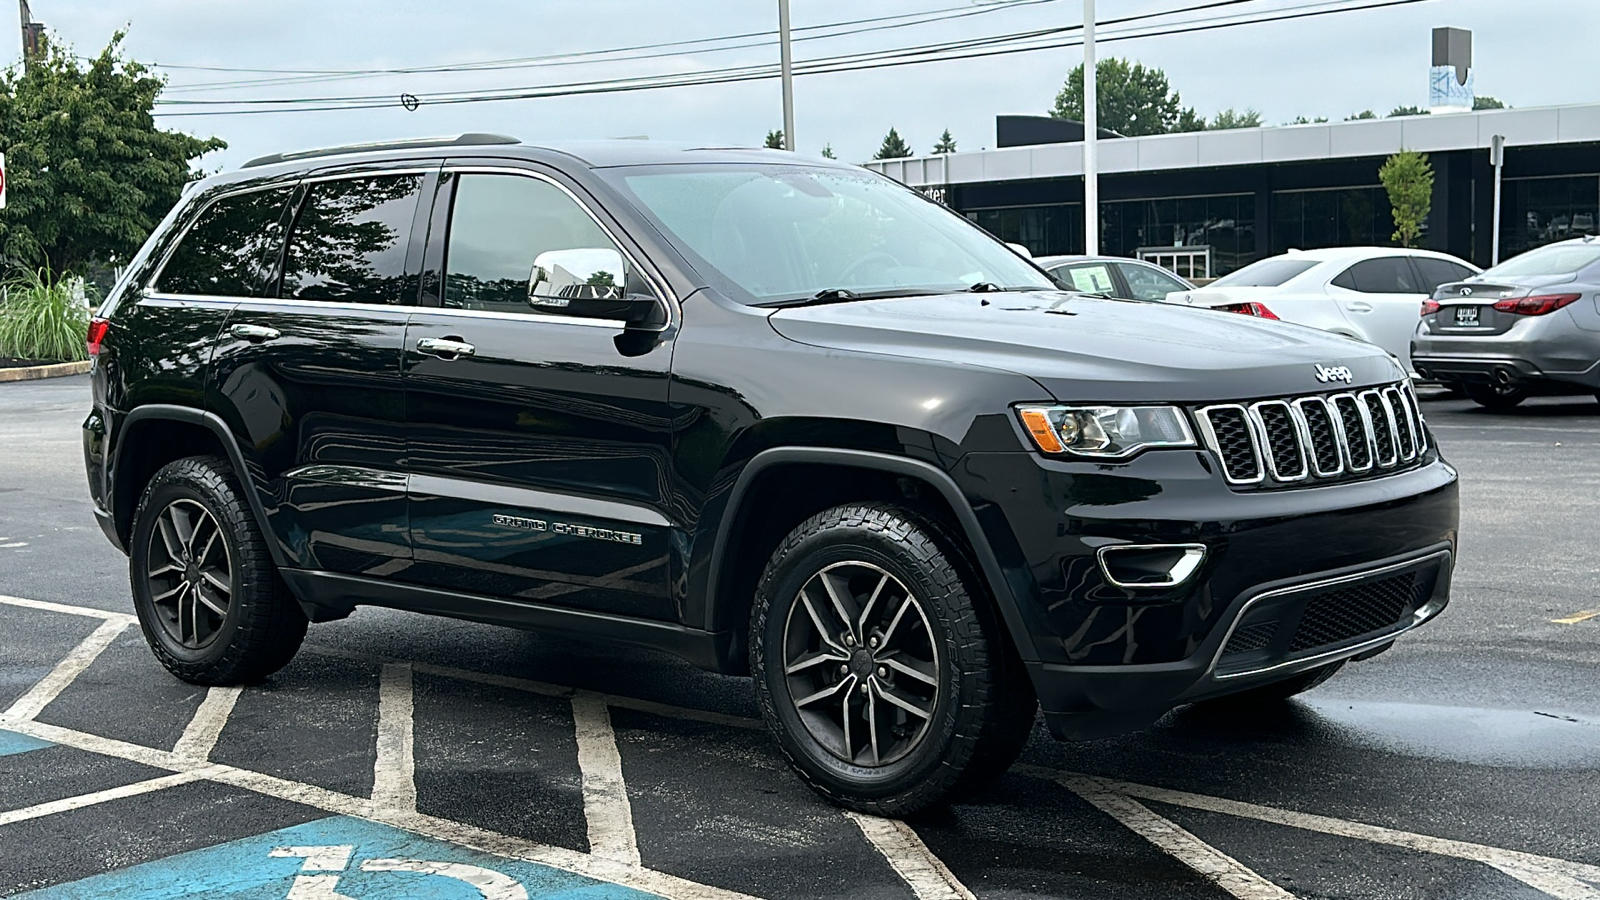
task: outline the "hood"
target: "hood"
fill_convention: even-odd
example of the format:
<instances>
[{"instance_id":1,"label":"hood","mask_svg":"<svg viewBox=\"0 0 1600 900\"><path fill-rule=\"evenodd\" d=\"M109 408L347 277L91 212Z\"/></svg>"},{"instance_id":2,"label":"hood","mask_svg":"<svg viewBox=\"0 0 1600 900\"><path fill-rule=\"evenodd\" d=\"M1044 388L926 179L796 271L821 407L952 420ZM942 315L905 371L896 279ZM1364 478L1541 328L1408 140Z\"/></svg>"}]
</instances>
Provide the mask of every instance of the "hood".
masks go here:
<instances>
[{"instance_id":1,"label":"hood","mask_svg":"<svg viewBox=\"0 0 1600 900\"><path fill-rule=\"evenodd\" d=\"M1029 376L1060 401L1220 401L1311 393L1346 388L1344 381L1319 381L1319 368L1349 367L1354 386L1394 382L1403 376L1398 364L1378 347L1312 329L1269 320L1156 303L1113 300L1050 292L959 294L849 302L778 310L768 319L774 329L790 340L827 348L989 367Z\"/></svg>"}]
</instances>

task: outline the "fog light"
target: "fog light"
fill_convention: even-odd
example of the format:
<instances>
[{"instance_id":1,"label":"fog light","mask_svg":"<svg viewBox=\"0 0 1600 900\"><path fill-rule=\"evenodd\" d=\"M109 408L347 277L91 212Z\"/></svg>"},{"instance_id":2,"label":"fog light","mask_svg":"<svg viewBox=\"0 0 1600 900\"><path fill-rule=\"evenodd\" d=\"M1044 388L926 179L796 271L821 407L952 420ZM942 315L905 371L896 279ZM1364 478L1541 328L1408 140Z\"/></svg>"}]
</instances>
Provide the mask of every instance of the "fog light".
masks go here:
<instances>
[{"instance_id":1,"label":"fog light","mask_svg":"<svg viewBox=\"0 0 1600 900\"><path fill-rule=\"evenodd\" d=\"M1163 544L1159 545L1116 545L1100 547L1096 552L1098 564L1105 579L1114 586L1126 589L1158 589L1175 587L1184 583L1197 572L1204 560L1208 548L1200 544Z\"/></svg>"}]
</instances>

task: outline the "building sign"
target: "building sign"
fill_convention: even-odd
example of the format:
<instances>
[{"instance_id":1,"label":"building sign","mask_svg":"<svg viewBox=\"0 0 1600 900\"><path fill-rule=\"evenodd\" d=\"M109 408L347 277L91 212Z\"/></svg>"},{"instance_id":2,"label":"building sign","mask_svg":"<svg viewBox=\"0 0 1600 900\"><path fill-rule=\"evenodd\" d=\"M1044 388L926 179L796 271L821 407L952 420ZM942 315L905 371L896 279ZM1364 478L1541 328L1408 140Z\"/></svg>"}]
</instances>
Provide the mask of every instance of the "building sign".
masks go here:
<instances>
[{"instance_id":1,"label":"building sign","mask_svg":"<svg viewBox=\"0 0 1600 900\"><path fill-rule=\"evenodd\" d=\"M1474 86L1471 66L1472 34L1469 30L1454 28L1434 28L1432 34L1432 66L1430 70L1430 113L1471 112L1474 102Z\"/></svg>"}]
</instances>

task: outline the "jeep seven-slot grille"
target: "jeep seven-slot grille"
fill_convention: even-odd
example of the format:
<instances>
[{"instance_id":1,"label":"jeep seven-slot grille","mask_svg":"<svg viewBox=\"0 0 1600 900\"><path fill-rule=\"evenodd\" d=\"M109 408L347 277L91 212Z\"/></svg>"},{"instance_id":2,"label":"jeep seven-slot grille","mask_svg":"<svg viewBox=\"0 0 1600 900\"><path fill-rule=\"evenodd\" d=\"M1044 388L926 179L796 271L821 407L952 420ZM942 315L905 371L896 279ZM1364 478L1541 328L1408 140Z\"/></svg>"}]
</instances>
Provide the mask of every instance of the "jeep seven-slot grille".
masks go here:
<instances>
[{"instance_id":1,"label":"jeep seven-slot grille","mask_svg":"<svg viewBox=\"0 0 1600 900\"><path fill-rule=\"evenodd\" d=\"M1221 460L1226 480L1233 486L1279 487L1349 480L1388 474L1418 463L1425 453L1425 427L1408 384L1304 397L1265 400L1246 404L1219 404L1195 410L1204 442Z\"/></svg>"}]
</instances>

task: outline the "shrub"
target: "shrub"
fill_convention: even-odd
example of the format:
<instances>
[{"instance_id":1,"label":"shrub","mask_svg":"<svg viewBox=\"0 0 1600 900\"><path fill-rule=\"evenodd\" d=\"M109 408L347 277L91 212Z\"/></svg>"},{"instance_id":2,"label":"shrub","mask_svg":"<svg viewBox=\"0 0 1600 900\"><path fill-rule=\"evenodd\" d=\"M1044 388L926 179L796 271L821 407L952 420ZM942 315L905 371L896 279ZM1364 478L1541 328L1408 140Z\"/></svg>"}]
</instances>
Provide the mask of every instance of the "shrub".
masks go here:
<instances>
[{"instance_id":1,"label":"shrub","mask_svg":"<svg viewBox=\"0 0 1600 900\"><path fill-rule=\"evenodd\" d=\"M0 355L32 360L77 361L87 358L85 342L89 313L83 301L75 297L71 285L63 280L53 281L49 270L36 270L7 279L4 284L4 299L0 301Z\"/></svg>"}]
</instances>

